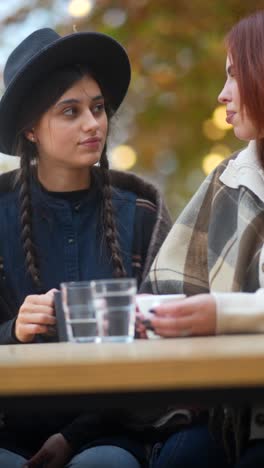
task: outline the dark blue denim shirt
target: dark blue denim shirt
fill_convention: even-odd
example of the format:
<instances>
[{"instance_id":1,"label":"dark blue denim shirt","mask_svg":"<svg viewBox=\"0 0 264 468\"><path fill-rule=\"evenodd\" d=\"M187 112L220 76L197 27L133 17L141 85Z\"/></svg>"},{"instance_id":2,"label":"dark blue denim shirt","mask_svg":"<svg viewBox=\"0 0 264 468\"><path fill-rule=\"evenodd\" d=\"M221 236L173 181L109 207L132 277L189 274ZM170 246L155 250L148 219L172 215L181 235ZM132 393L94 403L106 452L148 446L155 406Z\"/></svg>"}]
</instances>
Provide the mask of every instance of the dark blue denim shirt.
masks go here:
<instances>
[{"instance_id":1,"label":"dark blue denim shirt","mask_svg":"<svg viewBox=\"0 0 264 468\"><path fill-rule=\"evenodd\" d=\"M101 193L95 183L80 201L74 202L52 196L42 188L36 181L32 180L32 212L34 240L39 261L43 293L52 288L59 288L60 282L108 278L113 276L113 268L109 253L103 240L100 212L101 202ZM19 308L28 294L38 293L29 274L26 272L25 259L21 238L21 230L18 195L20 190L18 188L14 191L0 194L0 255L3 259L3 272L4 280L15 308ZM131 276L132 270L132 249L136 200L136 193L115 188L112 199L124 266L128 275Z\"/></svg>"}]
</instances>

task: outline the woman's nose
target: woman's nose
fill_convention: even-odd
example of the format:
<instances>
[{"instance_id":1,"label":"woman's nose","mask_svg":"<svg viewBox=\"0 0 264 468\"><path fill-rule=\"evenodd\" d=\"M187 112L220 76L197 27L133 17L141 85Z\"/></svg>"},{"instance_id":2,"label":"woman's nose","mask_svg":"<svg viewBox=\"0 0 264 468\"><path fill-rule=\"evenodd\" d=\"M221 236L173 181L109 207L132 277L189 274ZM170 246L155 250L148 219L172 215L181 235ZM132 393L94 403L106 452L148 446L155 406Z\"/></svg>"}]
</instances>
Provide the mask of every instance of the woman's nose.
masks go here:
<instances>
[{"instance_id":1,"label":"woman's nose","mask_svg":"<svg viewBox=\"0 0 264 468\"><path fill-rule=\"evenodd\" d=\"M228 92L227 85L225 84L222 90L218 96L218 102L221 104L225 104L230 101L230 97Z\"/></svg>"},{"instance_id":2,"label":"woman's nose","mask_svg":"<svg viewBox=\"0 0 264 468\"><path fill-rule=\"evenodd\" d=\"M83 115L82 123L82 127L84 131L94 131L98 129L99 125L98 121L96 119L90 110Z\"/></svg>"}]
</instances>

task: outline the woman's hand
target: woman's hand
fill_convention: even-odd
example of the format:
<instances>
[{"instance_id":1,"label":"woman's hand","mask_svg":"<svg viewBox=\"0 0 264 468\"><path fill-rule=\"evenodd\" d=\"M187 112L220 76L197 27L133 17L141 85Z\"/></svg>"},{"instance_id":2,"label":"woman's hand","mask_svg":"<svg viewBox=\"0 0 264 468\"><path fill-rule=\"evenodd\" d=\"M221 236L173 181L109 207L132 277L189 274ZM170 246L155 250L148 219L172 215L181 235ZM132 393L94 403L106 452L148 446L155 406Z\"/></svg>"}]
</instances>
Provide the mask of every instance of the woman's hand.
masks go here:
<instances>
[{"instance_id":1,"label":"woman's hand","mask_svg":"<svg viewBox=\"0 0 264 468\"><path fill-rule=\"evenodd\" d=\"M164 337L178 337L191 336L214 335L216 332L216 304L213 296L209 294L200 294L175 302L171 302L155 307L155 313L151 322L156 333Z\"/></svg>"},{"instance_id":2,"label":"woman's hand","mask_svg":"<svg viewBox=\"0 0 264 468\"><path fill-rule=\"evenodd\" d=\"M56 321L54 314L54 293L57 289L52 289L45 294L37 295L28 295L19 310L15 325L15 334L18 340L24 343L32 342L36 334L50 334L51 327L55 325Z\"/></svg>"},{"instance_id":3,"label":"woman's hand","mask_svg":"<svg viewBox=\"0 0 264 468\"><path fill-rule=\"evenodd\" d=\"M48 438L47 440L40 449L24 466L24 468L41 468L45 466L45 468L61 468L65 466L71 458L72 454L72 450L69 444L66 440L61 433L57 433Z\"/></svg>"},{"instance_id":4,"label":"woman's hand","mask_svg":"<svg viewBox=\"0 0 264 468\"><path fill-rule=\"evenodd\" d=\"M146 339L148 338L147 334L147 330L144 324L144 317L137 309L136 311L136 317L135 326L136 336L137 338Z\"/></svg>"}]
</instances>

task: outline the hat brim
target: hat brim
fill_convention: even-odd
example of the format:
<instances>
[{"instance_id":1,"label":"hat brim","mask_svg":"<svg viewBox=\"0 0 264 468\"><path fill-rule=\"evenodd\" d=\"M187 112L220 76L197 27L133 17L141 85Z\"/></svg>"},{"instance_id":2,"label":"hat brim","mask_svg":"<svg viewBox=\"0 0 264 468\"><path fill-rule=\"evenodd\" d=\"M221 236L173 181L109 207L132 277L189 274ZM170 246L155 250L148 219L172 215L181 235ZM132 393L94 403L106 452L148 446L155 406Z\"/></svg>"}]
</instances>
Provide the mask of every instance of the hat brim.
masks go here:
<instances>
[{"instance_id":1,"label":"hat brim","mask_svg":"<svg viewBox=\"0 0 264 468\"><path fill-rule=\"evenodd\" d=\"M60 68L73 64L87 64L96 74L100 79L110 98L112 110L116 111L125 97L129 85L131 73L129 60L127 54L121 45L109 36L100 33L86 32L81 32L65 36L60 38L49 45L25 64L25 65L13 79L7 88L0 102L0 152L8 154L12 154L12 147L14 143L16 127L16 117L22 101L27 95L35 84L46 76L50 76L52 72Z\"/></svg>"}]
</instances>

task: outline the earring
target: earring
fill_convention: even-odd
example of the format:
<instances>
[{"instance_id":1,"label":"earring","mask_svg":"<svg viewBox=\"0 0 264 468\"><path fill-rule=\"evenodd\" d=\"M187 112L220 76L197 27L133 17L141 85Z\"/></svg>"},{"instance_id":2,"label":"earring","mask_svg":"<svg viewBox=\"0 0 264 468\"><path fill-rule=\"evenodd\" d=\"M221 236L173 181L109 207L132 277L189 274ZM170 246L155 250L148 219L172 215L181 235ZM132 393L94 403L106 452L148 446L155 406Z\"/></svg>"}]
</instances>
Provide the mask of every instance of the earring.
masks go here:
<instances>
[{"instance_id":1,"label":"earring","mask_svg":"<svg viewBox=\"0 0 264 468\"><path fill-rule=\"evenodd\" d=\"M35 140L35 138L32 134L31 139L31 141L34 142Z\"/></svg>"}]
</instances>

